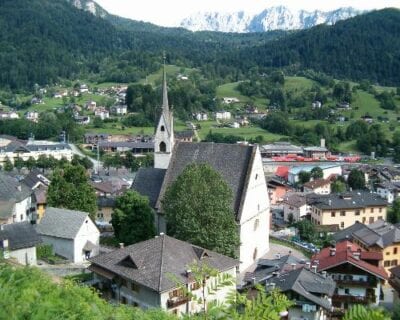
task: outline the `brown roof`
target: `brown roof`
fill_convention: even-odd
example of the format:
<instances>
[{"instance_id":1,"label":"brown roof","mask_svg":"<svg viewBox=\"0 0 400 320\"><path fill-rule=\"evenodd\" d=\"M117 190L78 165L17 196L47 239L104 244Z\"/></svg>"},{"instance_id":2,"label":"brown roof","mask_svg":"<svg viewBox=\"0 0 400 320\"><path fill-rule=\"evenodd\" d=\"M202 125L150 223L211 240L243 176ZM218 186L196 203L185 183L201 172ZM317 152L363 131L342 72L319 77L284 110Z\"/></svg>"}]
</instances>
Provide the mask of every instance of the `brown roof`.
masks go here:
<instances>
[{"instance_id":1,"label":"brown roof","mask_svg":"<svg viewBox=\"0 0 400 320\"><path fill-rule=\"evenodd\" d=\"M303 186L304 188L313 189L313 190L327 185L331 183L330 182L329 180L322 179L318 179L316 180L310 181L304 184Z\"/></svg>"}]
</instances>

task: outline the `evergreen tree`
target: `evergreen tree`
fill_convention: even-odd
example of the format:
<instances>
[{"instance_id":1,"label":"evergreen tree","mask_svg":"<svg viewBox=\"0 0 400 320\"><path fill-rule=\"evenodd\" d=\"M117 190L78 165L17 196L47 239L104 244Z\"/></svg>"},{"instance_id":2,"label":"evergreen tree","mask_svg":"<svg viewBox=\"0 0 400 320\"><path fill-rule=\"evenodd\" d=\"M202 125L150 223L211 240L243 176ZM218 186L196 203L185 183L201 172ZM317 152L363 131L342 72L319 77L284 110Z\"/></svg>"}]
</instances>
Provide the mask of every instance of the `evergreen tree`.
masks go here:
<instances>
[{"instance_id":1,"label":"evergreen tree","mask_svg":"<svg viewBox=\"0 0 400 320\"><path fill-rule=\"evenodd\" d=\"M363 172L357 169L352 169L349 174L347 182L350 188L351 188L354 190L356 190L365 189L366 185L365 178L365 176Z\"/></svg>"}]
</instances>

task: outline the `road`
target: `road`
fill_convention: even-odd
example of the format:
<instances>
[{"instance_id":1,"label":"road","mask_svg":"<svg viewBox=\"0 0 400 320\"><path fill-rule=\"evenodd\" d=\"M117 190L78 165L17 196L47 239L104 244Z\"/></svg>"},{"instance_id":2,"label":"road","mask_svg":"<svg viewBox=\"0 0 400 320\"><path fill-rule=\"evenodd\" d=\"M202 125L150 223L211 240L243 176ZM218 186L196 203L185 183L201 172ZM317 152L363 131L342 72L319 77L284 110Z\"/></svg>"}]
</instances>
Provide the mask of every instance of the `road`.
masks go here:
<instances>
[{"instance_id":1,"label":"road","mask_svg":"<svg viewBox=\"0 0 400 320\"><path fill-rule=\"evenodd\" d=\"M100 168L103 166L101 161L97 161L97 160L90 157L86 155L75 145L71 143L68 145L70 146L73 153L74 154L79 155L79 156L88 158L93 164L93 168L95 169Z\"/></svg>"}]
</instances>

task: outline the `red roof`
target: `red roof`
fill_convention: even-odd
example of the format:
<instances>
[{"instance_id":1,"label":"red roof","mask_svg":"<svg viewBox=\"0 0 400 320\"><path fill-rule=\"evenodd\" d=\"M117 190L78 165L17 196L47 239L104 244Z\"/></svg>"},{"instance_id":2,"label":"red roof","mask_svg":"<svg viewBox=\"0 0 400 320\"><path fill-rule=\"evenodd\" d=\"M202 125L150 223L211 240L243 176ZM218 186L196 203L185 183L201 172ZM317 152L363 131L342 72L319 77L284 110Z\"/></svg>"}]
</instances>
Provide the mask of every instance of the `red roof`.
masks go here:
<instances>
[{"instance_id":1,"label":"red roof","mask_svg":"<svg viewBox=\"0 0 400 320\"><path fill-rule=\"evenodd\" d=\"M285 166L278 166L275 174L280 177L285 178L286 180L288 179L289 167Z\"/></svg>"},{"instance_id":2,"label":"red roof","mask_svg":"<svg viewBox=\"0 0 400 320\"><path fill-rule=\"evenodd\" d=\"M349 241L343 241L336 244L336 251L335 255L331 255L331 248L326 248L322 249L319 253L315 254L311 259L312 263L316 260L318 260L318 271L328 270L334 267L342 264L349 263L356 266L361 269L373 274L378 277L382 279L387 279L388 277L386 272L383 267L378 267L371 264L363 260L383 260L383 255L379 252L368 252L362 249L357 245ZM360 258L356 258L353 253L360 253Z\"/></svg>"}]
</instances>

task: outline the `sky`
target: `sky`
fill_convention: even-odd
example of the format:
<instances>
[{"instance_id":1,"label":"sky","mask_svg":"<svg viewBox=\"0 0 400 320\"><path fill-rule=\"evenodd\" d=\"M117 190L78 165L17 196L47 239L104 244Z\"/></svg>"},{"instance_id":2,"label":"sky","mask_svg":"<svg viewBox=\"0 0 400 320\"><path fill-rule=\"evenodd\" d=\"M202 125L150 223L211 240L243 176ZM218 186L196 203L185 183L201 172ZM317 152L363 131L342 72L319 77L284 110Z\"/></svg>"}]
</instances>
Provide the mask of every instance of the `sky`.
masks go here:
<instances>
[{"instance_id":1,"label":"sky","mask_svg":"<svg viewBox=\"0 0 400 320\"><path fill-rule=\"evenodd\" d=\"M163 26L177 26L182 19L187 17L194 13L208 11L229 12L233 12L243 10L247 12L259 12L264 9L274 6L283 5L291 9L302 9L311 11L316 9L323 10L329 10L336 9L340 7L352 7L365 10L378 9L386 7L396 7L400 8L400 0L394 0L318 0L250 0L94 0L110 13L135 20L150 22Z\"/></svg>"}]
</instances>

